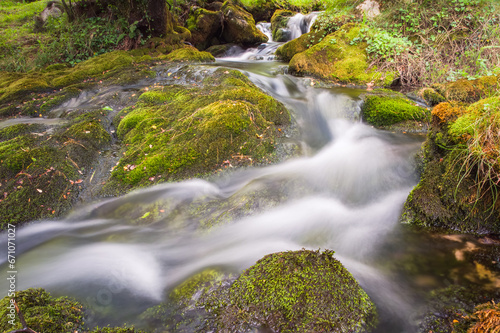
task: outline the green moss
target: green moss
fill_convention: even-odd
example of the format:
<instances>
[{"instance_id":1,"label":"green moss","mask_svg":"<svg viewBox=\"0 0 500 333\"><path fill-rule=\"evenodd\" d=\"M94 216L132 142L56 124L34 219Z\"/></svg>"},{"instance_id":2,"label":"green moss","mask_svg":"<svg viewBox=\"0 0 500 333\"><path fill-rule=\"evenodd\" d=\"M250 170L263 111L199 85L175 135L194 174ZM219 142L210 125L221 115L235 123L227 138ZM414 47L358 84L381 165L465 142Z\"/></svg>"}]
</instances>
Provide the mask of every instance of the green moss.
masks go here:
<instances>
[{"instance_id":1,"label":"green moss","mask_svg":"<svg viewBox=\"0 0 500 333\"><path fill-rule=\"evenodd\" d=\"M443 96L433 89L431 88L424 88L419 91L419 95L425 100L428 105L433 106L434 106L446 100Z\"/></svg>"},{"instance_id":2,"label":"green moss","mask_svg":"<svg viewBox=\"0 0 500 333\"><path fill-rule=\"evenodd\" d=\"M301 75L312 75L320 78L345 83L361 85L371 82L383 86L389 85L395 79L395 73L384 73L378 72L376 68L368 68L368 59L366 51L367 44L364 42L354 42L354 39L361 37L360 31L363 26L350 23L345 25L336 32L325 37L322 41L303 52L294 55L289 64L290 71Z\"/></svg>"},{"instance_id":3,"label":"green moss","mask_svg":"<svg viewBox=\"0 0 500 333\"><path fill-rule=\"evenodd\" d=\"M415 105L415 103L401 96L392 94L388 96L380 95L367 95L364 99L364 103L362 107L362 115L364 120L370 124L380 127L392 125L401 122L409 120L418 121L428 121L430 118L430 111L424 108Z\"/></svg>"},{"instance_id":4,"label":"green moss","mask_svg":"<svg viewBox=\"0 0 500 333\"><path fill-rule=\"evenodd\" d=\"M287 41L289 39L287 34L282 30L287 28L287 24L290 18L296 14L296 13L289 10L276 10L271 19L271 28L273 39L274 41L279 42Z\"/></svg>"},{"instance_id":5,"label":"green moss","mask_svg":"<svg viewBox=\"0 0 500 333\"><path fill-rule=\"evenodd\" d=\"M164 56L160 56L159 59L172 61L189 62L212 62L216 60L210 53L206 52L200 52L195 47L186 46L183 48L175 50L168 54Z\"/></svg>"},{"instance_id":6,"label":"green moss","mask_svg":"<svg viewBox=\"0 0 500 333\"><path fill-rule=\"evenodd\" d=\"M247 45L256 45L267 41L268 37L256 28L254 19L251 14L247 12L242 8L229 1L225 1L221 9L224 18L225 26L222 35L226 42Z\"/></svg>"},{"instance_id":7,"label":"green moss","mask_svg":"<svg viewBox=\"0 0 500 333\"><path fill-rule=\"evenodd\" d=\"M289 62L296 54L303 52L312 46L318 43L326 36L326 32L322 30L311 32L302 35L294 40L288 42L281 46L276 50L276 54L281 60Z\"/></svg>"},{"instance_id":8,"label":"green moss","mask_svg":"<svg viewBox=\"0 0 500 333\"><path fill-rule=\"evenodd\" d=\"M54 298L47 292L41 288L37 289L30 288L26 290L16 292L15 300L26 321L28 327L38 332L54 333L80 331L83 325L83 312L82 305L72 299L65 297ZM9 307L13 308L14 306L11 302L11 297L5 296L0 302L0 315L4 318L0 323L0 329L5 332L23 328L23 327L16 315L14 319L15 326L8 323L12 318L7 316L12 313L15 314L15 310L11 311Z\"/></svg>"},{"instance_id":9,"label":"green moss","mask_svg":"<svg viewBox=\"0 0 500 333\"><path fill-rule=\"evenodd\" d=\"M290 121L289 113L282 104L261 92L241 73L233 70L219 69L204 80L204 88L190 88L174 86L146 92L142 94L136 107L123 110L118 117L117 133L127 147L126 153L113 173L113 178L123 185L136 186L150 184L152 180L177 179L189 175L211 171L221 166L224 161L230 160L235 156L244 156L248 162L260 160L272 151L276 138L276 125L287 125Z\"/></svg>"},{"instance_id":10,"label":"green moss","mask_svg":"<svg viewBox=\"0 0 500 333\"><path fill-rule=\"evenodd\" d=\"M192 8L190 11L186 24L191 34L190 42L200 50L204 50L210 46L211 46L213 40L218 37L218 32L222 29L221 18L221 13L212 11L202 8Z\"/></svg>"},{"instance_id":11,"label":"green moss","mask_svg":"<svg viewBox=\"0 0 500 333\"><path fill-rule=\"evenodd\" d=\"M0 129L0 141L5 141L34 131L40 128L41 128L41 126L34 124L17 124L15 125L14 125L3 128Z\"/></svg>"},{"instance_id":12,"label":"green moss","mask_svg":"<svg viewBox=\"0 0 500 333\"><path fill-rule=\"evenodd\" d=\"M96 111L79 116L67 125L58 129L52 134L45 133L41 136L28 133L26 128L17 127L3 131L9 135L17 132L17 136L0 142L0 170L1 188L4 195L0 200L0 214L2 218L1 229L5 228L7 223L17 224L42 218L48 218L57 216L70 208L72 203L79 191L83 170L91 165L98 154L98 150L110 143L111 137L103 127L104 111Z\"/></svg>"},{"instance_id":13,"label":"green moss","mask_svg":"<svg viewBox=\"0 0 500 333\"><path fill-rule=\"evenodd\" d=\"M287 332L363 332L372 328L376 322L376 311L374 305L349 272L332 255L331 251L324 252L303 250L302 251L274 253L265 257L244 272L227 290L221 289L219 293L215 293L205 301L205 307L215 315L214 328L218 330L243 331L249 328L257 328L266 327L274 331Z\"/></svg>"},{"instance_id":14,"label":"green moss","mask_svg":"<svg viewBox=\"0 0 500 333\"><path fill-rule=\"evenodd\" d=\"M487 76L474 80L469 80L463 79L447 84L444 88L444 95L447 100L468 103L473 103L483 98L488 97L495 93L500 87L499 79L494 76Z\"/></svg>"}]
</instances>

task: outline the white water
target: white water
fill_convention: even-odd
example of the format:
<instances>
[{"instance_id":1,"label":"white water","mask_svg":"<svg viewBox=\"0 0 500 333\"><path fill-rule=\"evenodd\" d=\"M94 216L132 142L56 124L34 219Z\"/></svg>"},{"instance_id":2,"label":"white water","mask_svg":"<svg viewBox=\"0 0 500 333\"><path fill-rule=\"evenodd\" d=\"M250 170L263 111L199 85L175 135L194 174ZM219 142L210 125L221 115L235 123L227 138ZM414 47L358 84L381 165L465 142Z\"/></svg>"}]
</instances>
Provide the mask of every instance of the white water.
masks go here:
<instances>
[{"instance_id":1,"label":"white water","mask_svg":"<svg viewBox=\"0 0 500 333\"><path fill-rule=\"evenodd\" d=\"M169 290L196 272L211 267L240 272L268 253L305 248L314 249L332 249L375 300L380 311L397 323L393 333L409 330L405 325L412 311L411 301L401 286L374 266L379 250L397 225L402 206L410 190L416 183L411 157L419 148L422 139L378 131L359 122L359 99L340 90L314 89L303 84L301 80L285 75L263 75L256 71L245 72L254 83L286 104L292 111L303 135L287 139L303 148L304 156L271 166L238 171L214 181L195 180L155 186L118 198L109 199L81 208L62 220L33 223L18 230L16 238L18 278L17 288L43 287L54 293L72 295L90 304L96 312L106 313L101 320L132 321L147 307L162 301ZM132 223L148 212L158 213L153 224L142 226ZM0 262L2 270L6 271L6 237L2 237L0 244ZM210 229L202 227L207 220L218 224ZM0 280L0 290L7 290L6 280ZM250 56L228 59L234 63ZM269 50L269 44L259 50Z\"/></svg>"}]
</instances>

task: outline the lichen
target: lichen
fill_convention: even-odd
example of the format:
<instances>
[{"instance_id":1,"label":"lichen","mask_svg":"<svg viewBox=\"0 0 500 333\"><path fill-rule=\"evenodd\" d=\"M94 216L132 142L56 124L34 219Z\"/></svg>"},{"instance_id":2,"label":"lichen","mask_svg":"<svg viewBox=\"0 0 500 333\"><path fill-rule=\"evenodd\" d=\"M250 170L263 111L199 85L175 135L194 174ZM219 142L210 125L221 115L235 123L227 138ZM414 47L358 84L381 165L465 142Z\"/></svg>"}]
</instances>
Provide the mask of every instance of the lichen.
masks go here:
<instances>
[{"instance_id":1,"label":"lichen","mask_svg":"<svg viewBox=\"0 0 500 333\"><path fill-rule=\"evenodd\" d=\"M315 251L304 250L293 252L283 252L267 255L240 275L228 289L223 288L204 299L204 306L215 315L212 319L212 329L226 331L243 331L265 327L273 331L288 332L319 332L323 331L334 332L364 332L373 328L376 322L376 312L374 304L352 276L333 255L332 251Z\"/></svg>"}]
</instances>

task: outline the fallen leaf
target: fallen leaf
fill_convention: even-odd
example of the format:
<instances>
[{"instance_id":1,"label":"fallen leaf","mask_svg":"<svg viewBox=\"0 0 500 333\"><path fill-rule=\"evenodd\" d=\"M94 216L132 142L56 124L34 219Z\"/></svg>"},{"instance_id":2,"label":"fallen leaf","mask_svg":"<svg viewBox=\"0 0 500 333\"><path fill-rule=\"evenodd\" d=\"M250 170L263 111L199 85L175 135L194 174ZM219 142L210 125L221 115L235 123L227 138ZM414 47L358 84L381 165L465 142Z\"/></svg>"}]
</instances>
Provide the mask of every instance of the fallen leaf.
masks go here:
<instances>
[{"instance_id":1,"label":"fallen leaf","mask_svg":"<svg viewBox=\"0 0 500 333\"><path fill-rule=\"evenodd\" d=\"M40 193L44 192L40 189L38 189L36 190Z\"/></svg>"}]
</instances>

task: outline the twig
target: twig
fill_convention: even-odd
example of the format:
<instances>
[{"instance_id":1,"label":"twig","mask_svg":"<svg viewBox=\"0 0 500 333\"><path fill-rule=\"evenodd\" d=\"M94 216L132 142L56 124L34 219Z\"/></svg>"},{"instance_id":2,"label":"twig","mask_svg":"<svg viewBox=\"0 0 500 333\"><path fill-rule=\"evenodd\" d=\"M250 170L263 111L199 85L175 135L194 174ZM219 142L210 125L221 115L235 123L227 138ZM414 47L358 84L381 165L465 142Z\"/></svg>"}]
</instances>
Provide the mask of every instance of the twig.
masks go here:
<instances>
[{"instance_id":1,"label":"twig","mask_svg":"<svg viewBox=\"0 0 500 333\"><path fill-rule=\"evenodd\" d=\"M37 333L37 332L27 327L28 326L25 320L23 315L18 306L16 301L14 299L14 305L19 319L23 327L22 329L19 329L8 332L9 333Z\"/></svg>"}]
</instances>

